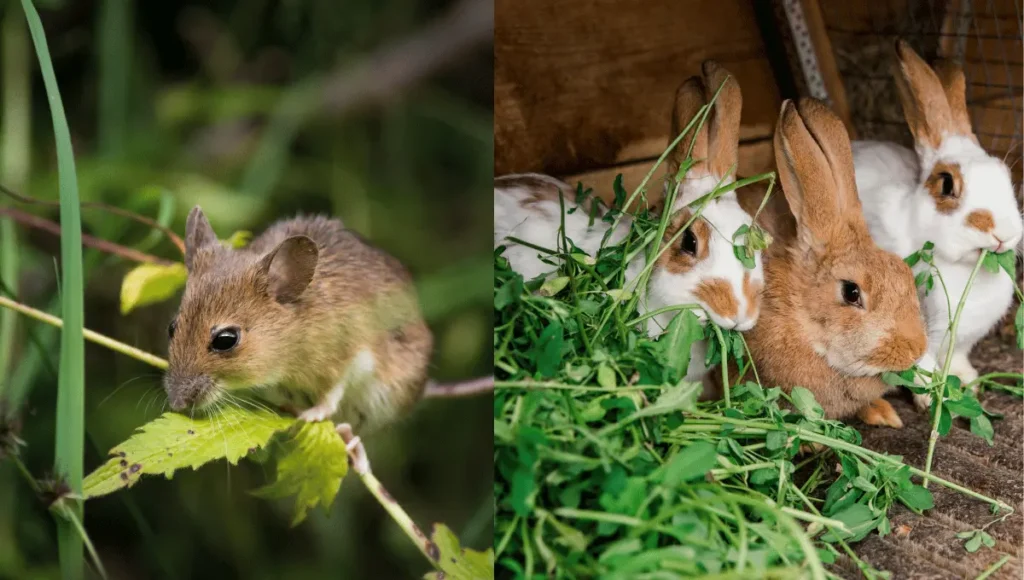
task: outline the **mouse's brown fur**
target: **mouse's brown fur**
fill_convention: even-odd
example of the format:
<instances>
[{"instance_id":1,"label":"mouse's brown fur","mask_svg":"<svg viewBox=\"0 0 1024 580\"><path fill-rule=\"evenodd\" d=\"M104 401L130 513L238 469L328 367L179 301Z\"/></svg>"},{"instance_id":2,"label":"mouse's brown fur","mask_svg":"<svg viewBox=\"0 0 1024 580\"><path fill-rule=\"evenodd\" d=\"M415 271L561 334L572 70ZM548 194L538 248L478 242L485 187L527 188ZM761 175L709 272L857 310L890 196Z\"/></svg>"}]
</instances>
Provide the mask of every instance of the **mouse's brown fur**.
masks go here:
<instances>
[{"instance_id":1,"label":"mouse's brown fur","mask_svg":"<svg viewBox=\"0 0 1024 580\"><path fill-rule=\"evenodd\" d=\"M302 395L316 404L302 415L309 421L337 417L364 431L384 424L413 405L423 395L432 343L431 333L423 321L410 275L398 261L344 228L340 221L321 217L300 217L276 223L244 249L230 250L220 243L198 206L190 213L187 227L185 260L189 275L170 345L170 367L164 381L173 409L207 405L231 389L258 386L276 386L290 395ZM212 349L212 338L225 327L237 327L239 338L236 347L220 353Z\"/></svg>"}]
</instances>

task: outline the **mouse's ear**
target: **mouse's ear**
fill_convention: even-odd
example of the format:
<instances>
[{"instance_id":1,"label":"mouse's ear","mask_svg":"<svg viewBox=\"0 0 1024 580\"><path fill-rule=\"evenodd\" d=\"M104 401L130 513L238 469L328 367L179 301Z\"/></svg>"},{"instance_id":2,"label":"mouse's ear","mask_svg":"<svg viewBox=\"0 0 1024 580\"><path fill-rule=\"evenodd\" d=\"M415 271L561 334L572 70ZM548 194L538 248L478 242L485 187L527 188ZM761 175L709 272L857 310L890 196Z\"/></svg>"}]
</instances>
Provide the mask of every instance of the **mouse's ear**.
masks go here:
<instances>
[{"instance_id":1,"label":"mouse's ear","mask_svg":"<svg viewBox=\"0 0 1024 580\"><path fill-rule=\"evenodd\" d=\"M288 303L296 301L306 289L312 280L316 267L319 253L317 244L307 236L300 235L287 238L259 261L259 275L266 283L266 288L269 294L280 303Z\"/></svg>"},{"instance_id":2,"label":"mouse's ear","mask_svg":"<svg viewBox=\"0 0 1024 580\"><path fill-rule=\"evenodd\" d=\"M185 263L187 270L191 271L193 268L193 263L198 250L208 245L218 243L216 235L207 219L199 206L195 206L190 212L187 218L186 226L185 251Z\"/></svg>"}]
</instances>

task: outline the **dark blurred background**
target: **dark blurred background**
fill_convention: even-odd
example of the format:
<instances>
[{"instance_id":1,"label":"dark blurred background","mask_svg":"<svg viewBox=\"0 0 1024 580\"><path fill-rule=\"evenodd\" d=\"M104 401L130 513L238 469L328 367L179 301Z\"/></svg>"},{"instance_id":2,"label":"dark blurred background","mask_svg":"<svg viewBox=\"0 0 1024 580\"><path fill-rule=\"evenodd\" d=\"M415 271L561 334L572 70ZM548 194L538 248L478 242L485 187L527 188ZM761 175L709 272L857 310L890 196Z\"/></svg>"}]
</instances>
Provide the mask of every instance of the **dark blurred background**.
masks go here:
<instances>
[{"instance_id":1,"label":"dark blurred background","mask_svg":"<svg viewBox=\"0 0 1024 580\"><path fill-rule=\"evenodd\" d=\"M81 200L104 202L162 220L180 233L190 206L200 203L222 239L239 230L259 232L274 220L302 211L331 213L406 263L416 278L426 316L437 338L432 377L444 381L491 374L491 335L492 15L490 0L224 0L207 2L119 0L37 0L74 140ZM271 468L243 460L237 468L221 462L165 479L145 479L131 489L85 503L85 526L113 578L420 578L430 567L354 475L346 480L328 516L318 510L302 525L290 530L291 502L259 500L247 493L268 482ZM483 550L492 544L492 445L491 396L423 402L411 418L366 442L375 474L421 527L444 521L468 546ZM56 161L50 113L19 0L0 0L0 183L37 198L57 199ZM86 373L86 472L100 464L107 450L160 413L165 403L159 371L88 343ZM14 334L0 344L0 394L25 393L19 412L23 460L34 476L45 477L53 464L57 347L54 330L19 317ZM52 518L8 460L0 462L0 578L58 578L56 539ZM109 255L86 250L86 327L166 357L166 330L178 299L119 314L120 281L132 264ZM59 240L49 233L18 224L6 230L17 234L18 300L55 313ZM85 232L170 259L182 259L174 246L139 224L93 209L82 210ZM16 208L58 221L57 209L16 204ZM0 207L15 205L0 195Z\"/></svg>"}]
</instances>

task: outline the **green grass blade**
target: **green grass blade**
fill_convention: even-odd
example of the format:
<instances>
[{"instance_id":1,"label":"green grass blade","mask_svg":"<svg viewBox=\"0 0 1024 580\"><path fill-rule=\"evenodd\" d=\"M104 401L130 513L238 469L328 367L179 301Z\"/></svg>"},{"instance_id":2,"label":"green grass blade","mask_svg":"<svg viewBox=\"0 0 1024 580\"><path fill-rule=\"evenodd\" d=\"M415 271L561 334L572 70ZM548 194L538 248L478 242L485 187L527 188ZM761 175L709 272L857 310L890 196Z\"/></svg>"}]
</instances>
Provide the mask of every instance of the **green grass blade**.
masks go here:
<instances>
[{"instance_id":1,"label":"green grass blade","mask_svg":"<svg viewBox=\"0 0 1024 580\"><path fill-rule=\"evenodd\" d=\"M62 315L64 326L61 335L61 356L58 383L56 422L55 472L65 478L73 493L81 493L83 472L84 422L84 313L80 208L74 159L70 135L42 24L31 0L21 0L43 77L52 119L57 152L60 199L62 275ZM66 519L58 519L59 546L62 577L66 580L80 580L83 576L83 542L78 529ZM78 521L82 520L82 508L80 504L71 507Z\"/></svg>"},{"instance_id":2,"label":"green grass blade","mask_svg":"<svg viewBox=\"0 0 1024 580\"><path fill-rule=\"evenodd\" d=\"M21 16L9 10L3 19L0 31L2 42L2 71L0 109L3 113L0 129L0 173L6 185L15 189L22 189L28 178L31 143L31 88L27 30ZM15 224L11 219L0 219L0 280L6 288L18 288L19 253ZM13 353L16 313L4 312L0 314L0 400L8 400L9 393L5 387L10 372ZM10 202L0 201L0 205Z\"/></svg>"}]
</instances>

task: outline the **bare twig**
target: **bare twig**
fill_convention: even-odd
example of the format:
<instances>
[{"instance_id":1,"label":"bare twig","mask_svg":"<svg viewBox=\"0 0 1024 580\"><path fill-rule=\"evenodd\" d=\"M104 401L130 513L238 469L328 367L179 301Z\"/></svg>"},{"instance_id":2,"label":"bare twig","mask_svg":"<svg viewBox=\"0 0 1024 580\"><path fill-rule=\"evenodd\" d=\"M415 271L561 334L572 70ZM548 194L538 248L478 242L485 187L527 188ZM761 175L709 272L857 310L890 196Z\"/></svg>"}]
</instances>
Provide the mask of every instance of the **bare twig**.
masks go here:
<instances>
[{"instance_id":1,"label":"bare twig","mask_svg":"<svg viewBox=\"0 0 1024 580\"><path fill-rule=\"evenodd\" d=\"M98 202L81 202L79 207L86 208L100 209L110 213L131 219L137 222L160 231L169 238L184 255L185 247L183 240L171 229L162 225L151 219L133 212ZM53 207L60 207L60 202L41 200L20 194L5 186L0 183L0 192L22 203L48 206Z\"/></svg>"},{"instance_id":2,"label":"bare twig","mask_svg":"<svg viewBox=\"0 0 1024 580\"><path fill-rule=\"evenodd\" d=\"M99 238L83 233L82 238L83 245L109 253L131 261L163 265L170 265L175 262L167 260ZM60 237L60 228L59 224L44 218L13 208L0 207L0 216L6 216L21 224L46 231Z\"/></svg>"},{"instance_id":3,"label":"bare twig","mask_svg":"<svg viewBox=\"0 0 1024 580\"><path fill-rule=\"evenodd\" d=\"M486 393L493 392L494 388L494 376L488 376L452 383L440 384L429 380L424 397L429 398L450 398L472 396Z\"/></svg>"}]
</instances>

